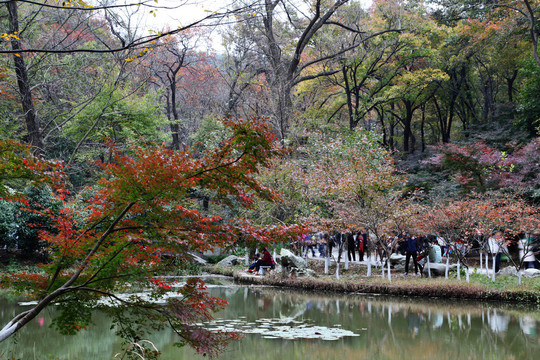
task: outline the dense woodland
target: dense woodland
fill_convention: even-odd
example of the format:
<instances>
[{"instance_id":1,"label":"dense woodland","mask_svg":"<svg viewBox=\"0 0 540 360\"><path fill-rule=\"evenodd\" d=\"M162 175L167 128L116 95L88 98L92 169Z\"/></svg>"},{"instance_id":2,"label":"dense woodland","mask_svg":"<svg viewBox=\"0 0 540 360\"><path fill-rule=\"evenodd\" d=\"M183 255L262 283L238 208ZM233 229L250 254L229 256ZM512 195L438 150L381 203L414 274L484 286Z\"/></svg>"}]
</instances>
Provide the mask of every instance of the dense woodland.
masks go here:
<instances>
[{"instance_id":1,"label":"dense woodland","mask_svg":"<svg viewBox=\"0 0 540 360\"><path fill-rule=\"evenodd\" d=\"M120 264L133 265L159 243L159 251L186 253L190 250L205 250L214 245L236 247L262 242L289 241L300 231L366 230L378 237L400 231L442 235L449 240L482 245L494 230L505 230L508 240L532 233L539 228L540 178L540 58L538 52L540 5L539 0L438 0L424 1L374 0L369 7L353 0L237 0L219 9L208 9L206 17L151 30L140 25L140 17L171 10L159 1L132 6L77 1L53 2L0 1L0 190L7 201L0 201L0 245L10 251L21 249L52 261L44 278L25 279L49 302L60 296L74 296L73 284L83 281L85 289L102 277L110 280L90 294L104 294L118 286L109 279L124 276ZM84 322L87 314L78 314L74 319L62 318L64 330ZM27 323L35 314L26 314L16 320ZM81 266L74 274L67 270L73 266ZM76 311L66 305L66 314Z\"/></svg>"},{"instance_id":2,"label":"dense woodland","mask_svg":"<svg viewBox=\"0 0 540 360\"><path fill-rule=\"evenodd\" d=\"M537 49L539 4L535 1L375 1L368 7L356 1L259 1L235 1L226 8L208 10L208 17L150 30L140 25L145 16L168 9L169 4L129 6L83 3L43 3L7 0L0 9L2 27L0 76L1 138L30 144L35 155L60 162L69 180L70 198L85 193L104 175L100 165L112 161L110 144L127 151L131 144L162 144L172 150L198 153L219 145L228 135L220 119L264 119L287 153L257 177L281 196L279 203L257 203L245 216L262 225L301 224L324 230L370 227L363 214L384 203L390 217L389 203L397 209L442 206L450 201L478 201L523 202L536 207L540 198L540 145L537 132L540 125L540 63ZM16 211L17 205L2 203L2 244L37 250L38 230L20 225L39 215ZM60 209L47 187L36 188L21 183L9 185L33 197L36 208ZM213 194L193 187L191 195L200 210L225 216L232 211L217 207L211 210ZM417 226L412 223L384 230L395 231ZM222 43L217 52L212 45L218 38Z\"/></svg>"},{"instance_id":3,"label":"dense woodland","mask_svg":"<svg viewBox=\"0 0 540 360\"><path fill-rule=\"evenodd\" d=\"M348 131L365 130L380 136L379 144L401 158L423 154L433 145L442 143L469 144L482 142L489 148L510 154L523 147L537 136L539 112L538 104L537 4L533 1L428 1L424 2L376 1L366 10L356 1L315 2L271 1L235 2L232 9L196 24L181 24L178 29L164 28L147 37L148 29L138 27L136 20L148 9L137 7L113 7L92 11L73 8L80 5L41 6L23 1L5 1L0 14L3 30L1 76L2 138L28 142L48 158L60 159L69 165L72 183L76 189L93 181L92 161L105 157L104 137L119 143L141 140L165 143L172 149L206 145L209 134L218 130L217 118L258 116L270 119L277 137L294 148L316 132L332 138ZM216 38L216 31L222 35L224 52L218 53L210 47L210 38Z\"/></svg>"},{"instance_id":4,"label":"dense woodland","mask_svg":"<svg viewBox=\"0 0 540 360\"><path fill-rule=\"evenodd\" d=\"M356 1L319 2L255 1L249 4L235 3L236 9L185 28L156 30L155 36L147 36L148 29L137 27L136 21L147 8L111 8L93 11L33 4L22 1L7 1L2 8L2 138L28 141L46 156L61 159L70 165L74 186L79 187L91 181L92 170L87 163L104 156L103 138L109 137L116 142L144 139L148 141L167 142L171 148L178 149L198 143L221 117L268 117L280 139L295 146L315 131L332 134L363 129L381 135L380 144L394 153L403 155L425 153L432 144L482 141L494 149L511 151L523 146L537 135L538 117L537 2L519 1L494 2L442 1L413 2L401 1L376 1L366 10ZM216 38L216 31L222 35L224 49L219 53L210 48L210 38ZM504 147L511 142L515 143L513 150Z\"/></svg>"}]
</instances>

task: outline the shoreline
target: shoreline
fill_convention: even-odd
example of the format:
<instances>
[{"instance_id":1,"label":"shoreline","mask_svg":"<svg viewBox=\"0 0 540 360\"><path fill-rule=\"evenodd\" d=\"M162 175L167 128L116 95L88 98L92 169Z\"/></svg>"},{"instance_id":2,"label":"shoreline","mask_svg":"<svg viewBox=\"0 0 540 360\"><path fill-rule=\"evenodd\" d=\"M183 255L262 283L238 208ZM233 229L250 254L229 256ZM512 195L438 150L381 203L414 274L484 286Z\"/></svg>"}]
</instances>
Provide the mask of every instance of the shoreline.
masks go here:
<instances>
[{"instance_id":1,"label":"shoreline","mask_svg":"<svg viewBox=\"0 0 540 360\"><path fill-rule=\"evenodd\" d=\"M279 273L260 276L251 275L235 268L227 268L205 267L206 272L230 276L236 281L242 284L253 285L262 285L316 292L323 292L373 295L386 295L404 297L439 298L458 300L485 301L534 304L540 306L540 290L532 289L501 289L489 288L484 284L468 283L463 280L438 278L423 278L395 276L391 282L375 276L369 278L355 274L347 275L341 275L341 279L337 280L332 276L319 274L315 277L286 277Z\"/></svg>"}]
</instances>

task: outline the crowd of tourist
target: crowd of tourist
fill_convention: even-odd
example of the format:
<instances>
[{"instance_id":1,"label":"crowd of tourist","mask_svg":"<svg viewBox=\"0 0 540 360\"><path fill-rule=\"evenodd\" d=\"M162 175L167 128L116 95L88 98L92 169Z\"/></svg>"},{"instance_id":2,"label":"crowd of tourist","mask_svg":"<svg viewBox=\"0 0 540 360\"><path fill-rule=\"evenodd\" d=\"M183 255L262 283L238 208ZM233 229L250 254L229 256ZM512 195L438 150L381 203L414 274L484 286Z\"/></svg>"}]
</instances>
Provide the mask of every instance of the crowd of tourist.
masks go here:
<instances>
[{"instance_id":1,"label":"crowd of tourist","mask_svg":"<svg viewBox=\"0 0 540 360\"><path fill-rule=\"evenodd\" d=\"M346 233L336 232L332 233L304 234L299 242L293 244L303 256L320 257L334 257L337 249L338 262L343 255L349 261L365 262L368 258L374 259L375 263L386 264L392 254L399 254L405 256L405 265L404 274L408 275L410 269L414 269L414 274L419 275L427 261L431 263L441 263L444 258L456 256L463 258L481 253L493 259L494 272L499 273L502 256L514 257L521 268L540 268L540 231L535 232L532 236L521 236L518 240L506 239L502 231L496 231L484 243L464 241L459 238L450 244L441 236L416 236L407 232L378 238L361 231L356 233L350 232ZM271 269L275 268L275 262L267 248L261 248L261 254L256 254L252 263L246 271L249 272L258 273L261 267Z\"/></svg>"},{"instance_id":2,"label":"crowd of tourist","mask_svg":"<svg viewBox=\"0 0 540 360\"><path fill-rule=\"evenodd\" d=\"M388 260L391 254L400 254L405 256L405 274L408 274L410 265L414 266L414 271L417 275L421 271L428 257L431 263L440 263L444 257L456 255L466 256L475 255L481 252L494 258L496 273L500 270L501 256L513 256L523 264L523 268L540 268L540 231L535 232L533 236L521 236L519 240L505 239L503 231L496 231L489 237L485 243L464 241L460 239L453 242L450 247L445 238L438 236L417 236L405 232L389 236L382 236L378 238L365 232L349 233L336 232L332 234L324 233L302 235L302 240L298 245L302 255L316 257L318 252L319 257L333 256L334 249L339 249L338 254L346 256L349 261L358 261L363 262L367 256L374 256L375 262Z\"/></svg>"}]
</instances>

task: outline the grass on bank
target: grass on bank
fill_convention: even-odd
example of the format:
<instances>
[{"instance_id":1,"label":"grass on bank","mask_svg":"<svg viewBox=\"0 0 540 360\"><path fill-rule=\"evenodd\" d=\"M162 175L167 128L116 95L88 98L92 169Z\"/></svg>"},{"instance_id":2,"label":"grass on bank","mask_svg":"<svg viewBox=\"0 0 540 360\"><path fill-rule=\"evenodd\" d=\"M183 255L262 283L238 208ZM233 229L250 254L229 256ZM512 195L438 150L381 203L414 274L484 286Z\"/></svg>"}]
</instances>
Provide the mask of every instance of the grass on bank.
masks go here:
<instances>
[{"instance_id":1,"label":"grass on bank","mask_svg":"<svg viewBox=\"0 0 540 360\"><path fill-rule=\"evenodd\" d=\"M392 272L392 281L381 278L381 269L373 267L371 277L366 276L367 267L351 263L348 270L341 269L339 281L335 276L335 265L329 268L329 274L324 274L324 262L310 262L309 267L317 273L315 277L289 277L279 273L271 275L245 277L243 271L245 266L237 266L230 268L226 268L209 265L205 267L206 271L217 274L233 276L240 281L268 285L289 287L316 291L389 294L389 295L456 298L476 300L490 300L534 303L540 305L540 278L523 278L520 286L516 276L497 276L494 282L484 274L470 274L470 283L467 283L464 276L458 281L456 272L450 273L450 279L438 277L429 278L416 276L406 276L401 273Z\"/></svg>"},{"instance_id":2,"label":"grass on bank","mask_svg":"<svg viewBox=\"0 0 540 360\"><path fill-rule=\"evenodd\" d=\"M381 268L372 267L372 277L366 277L367 268L363 265L350 263L348 271L340 267L340 280L336 279L335 274L336 268L334 263L329 269L329 274L324 274L324 263L320 261L310 261L309 268L315 271L316 276L307 278L295 278L280 274L267 275L258 277L250 277L251 280L242 279L242 281L250 281L262 284L320 291L357 293L362 292L396 295L431 297L443 297L496 300L535 303L540 305L540 278L523 278L520 286L515 276L497 276L495 282L483 274L470 274L470 283L466 283L464 275L459 281L455 272L451 273L449 279L438 277L427 278L411 275L405 277L402 273L392 272L392 282L381 278ZM203 266L196 263L178 263L171 260L169 273L160 275L171 275L175 276L190 275L199 275L205 272L230 276L241 277L246 267L241 265L229 268L218 266L214 264ZM25 272L32 273L42 273L42 269L35 265L11 261L6 264L0 264L0 272L7 273Z\"/></svg>"}]
</instances>

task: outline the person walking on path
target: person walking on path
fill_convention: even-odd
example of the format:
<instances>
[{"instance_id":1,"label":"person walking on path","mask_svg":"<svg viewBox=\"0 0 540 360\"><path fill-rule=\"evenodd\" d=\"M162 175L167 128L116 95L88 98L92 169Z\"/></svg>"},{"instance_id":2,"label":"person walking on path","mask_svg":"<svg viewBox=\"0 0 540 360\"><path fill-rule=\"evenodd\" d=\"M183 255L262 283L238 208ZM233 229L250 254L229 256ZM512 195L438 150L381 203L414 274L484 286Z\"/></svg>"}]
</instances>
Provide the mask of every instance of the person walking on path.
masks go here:
<instances>
[{"instance_id":1,"label":"person walking on path","mask_svg":"<svg viewBox=\"0 0 540 360\"><path fill-rule=\"evenodd\" d=\"M412 236L408 236L407 239L406 255L405 268L405 275L408 275L409 265L410 258L412 257L415 268L415 271L416 275L419 275L418 268L418 264L416 258L417 258L418 246L417 242L416 237Z\"/></svg>"},{"instance_id":2,"label":"person walking on path","mask_svg":"<svg viewBox=\"0 0 540 360\"><path fill-rule=\"evenodd\" d=\"M352 256L352 261L356 261L356 257L355 255L356 251L354 235L352 233L348 233L347 236L347 248L348 260L351 261L351 254Z\"/></svg>"},{"instance_id":3,"label":"person walking on path","mask_svg":"<svg viewBox=\"0 0 540 360\"><path fill-rule=\"evenodd\" d=\"M359 261L364 261L364 254L366 242L365 238L363 233L359 232L357 234L357 240L359 256Z\"/></svg>"}]
</instances>

